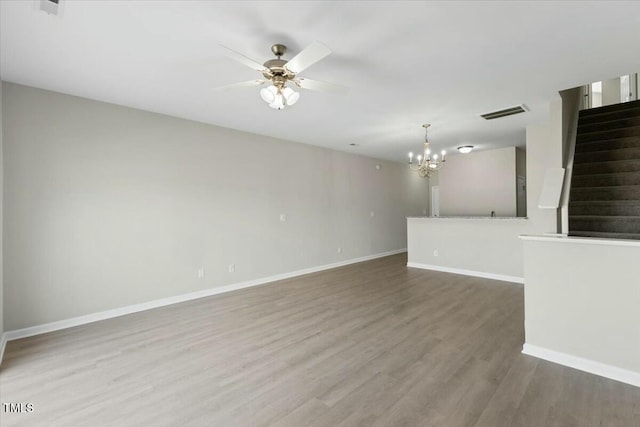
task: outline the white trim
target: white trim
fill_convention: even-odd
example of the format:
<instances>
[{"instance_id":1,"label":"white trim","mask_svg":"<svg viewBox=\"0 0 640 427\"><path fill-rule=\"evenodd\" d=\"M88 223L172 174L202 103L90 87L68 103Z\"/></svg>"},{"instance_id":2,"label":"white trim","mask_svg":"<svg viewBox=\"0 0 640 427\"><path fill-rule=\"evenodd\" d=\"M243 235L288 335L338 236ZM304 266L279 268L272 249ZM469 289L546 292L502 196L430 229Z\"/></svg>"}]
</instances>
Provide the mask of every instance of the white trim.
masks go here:
<instances>
[{"instance_id":1,"label":"white trim","mask_svg":"<svg viewBox=\"0 0 640 427\"><path fill-rule=\"evenodd\" d=\"M165 306L251 287L312 273L402 253L407 252L407 248L386 252L304 269L224 286L216 287L204 290L127 306L72 318L5 332L2 337L4 342L46 333L81 325Z\"/></svg>"},{"instance_id":2,"label":"white trim","mask_svg":"<svg viewBox=\"0 0 640 427\"><path fill-rule=\"evenodd\" d=\"M0 336L0 366L2 363L3 357L6 346L6 344L8 340L7 335L6 333L2 333Z\"/></svg>"},{"instance_id":3,"label":"white trim","mask_svg":"<svg viewBox=\"0 0 640 427\"><path fill-rule=\"evenodd\" d=\"M424 264L420 263L408 262L407 265L408 267L424 269L470 276L486 278L490 279L523 284L525 279L522 277L505 275L471 270Z\"/></svg>"},{"instance_id":4,"label":"white trim","mask_svg":"<svg viewBox=\"0 0 640 427\"><path fill-rule=\"evenodd\" d=\"M566 235L550 234L548 235L520 235L519 238L526 241L540 241L561 243L580 244L605 245L606 246L633 246L640 247L640 240L609 239L603 238L577 237L567 237Z\"/></svg>"},{"instance_id":5,"label":"white trim","mask_svg":"<svg viewBox=\"0 0 640 427\"><path fill-rule=\"evenodd\" d=\"M640 388L640 372L631 371L614 366L591 360L548 349L525 343L523 346L522 353L562 365L600 376L635 386Z\"/></svg>"}]
</instances>

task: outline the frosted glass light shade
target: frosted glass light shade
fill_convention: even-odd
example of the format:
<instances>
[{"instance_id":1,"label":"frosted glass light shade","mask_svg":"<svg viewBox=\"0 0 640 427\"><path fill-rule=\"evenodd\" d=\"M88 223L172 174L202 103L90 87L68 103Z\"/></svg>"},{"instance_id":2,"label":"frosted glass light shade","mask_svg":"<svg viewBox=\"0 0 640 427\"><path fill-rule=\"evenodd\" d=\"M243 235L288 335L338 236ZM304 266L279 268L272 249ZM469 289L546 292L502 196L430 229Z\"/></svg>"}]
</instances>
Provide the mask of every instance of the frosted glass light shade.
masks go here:
<instances>
[{"instance_id":1,"label":"frosted glass light shade","mask_svg":"<svg viewBox=\"0 0 640 427\"><path fill-rule=\"evenodd\" d=\"M272 85L267 87L260 90L260 94L262 99L266 102L270 104L274 102L276 98L277 92L278 92L276 87Z\"/></svg>"},{"instance_id":2,"label":"frosted glass light shade","mask_svg":"<svg viewBox=\"0 0 640 427\"><path fill-rule=\"evenodd\" d=\"M270 107L275 109L280 110L284 109L285 105L284 104L284 100L283 95L279 93L275 95L275 98L273 102L269 104Z\"/></svg>"},{"instance_id":3,"label":"frosted glass light shade","mask_svg":"<svg viewBox=\"0 0 640 427\"><path fill-rule=\"evenodd\" d=\"M291 106L295 104L298 100L300 96L301 95L297 92L286 86L282 92L282 93L285 99L288 106Z\"/></svg>"}]
</instances>

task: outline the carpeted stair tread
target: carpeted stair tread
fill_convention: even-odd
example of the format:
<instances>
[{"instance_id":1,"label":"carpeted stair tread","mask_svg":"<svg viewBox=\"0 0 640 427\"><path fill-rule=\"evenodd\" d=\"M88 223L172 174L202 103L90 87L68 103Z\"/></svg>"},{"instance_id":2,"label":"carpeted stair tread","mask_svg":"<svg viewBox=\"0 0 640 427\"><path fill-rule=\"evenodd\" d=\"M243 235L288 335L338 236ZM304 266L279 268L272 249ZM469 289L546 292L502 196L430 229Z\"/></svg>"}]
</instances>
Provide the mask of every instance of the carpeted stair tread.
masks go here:
<instances>
[{"instance_id":1,"label":"carpeted stair tread","mask_svg":"<svg viewBox=\"0 0 640 427\"><path fill-rule=\"evenodd\" d=\"M596 220L600 219L605 220L612 217L605 215L573 215L570 217L577 219L592 220ZM640 217L632 215L622 216L613 217L616 221L625 220L625 221L634 220L637 222L640 222Z\"/></svg>"},{"instance_id":2,"label":"carpeted stair tread","mask_svg":"<svg viewBox=\"0 0 640 427\"><path fill-rule=\"evenodd\" d=\"M616 149L631 148L640 147L640 136L635 137L631 137L621 138L609 140L595 141L579 144L576 145L575 153L580 153L596 151L601 151L609 149Z\"/></svg>"},{"instance_id":3,"label":"carpeted stair tread","mask_svg":"<svg viewBox=\"0 0 640 427\"><path fill-rule=\"evenodd\" d=\"M640 233L624 233L602 232L580 231L570 231L568 236L575 237L588 237L608 239L640 240Z\"/></svg>"},{"instance_id":4,"label":"carpeted stair tread","mask_svg":"<svg viewBox=\"0 0 640 427\"><path fill-rule=\"evenodd\" d=\"M631 117L621 118L605 121L601 121L585 124L578 124L578 131L582 134L603 131L640 126L640 116L635 116ZM638 111L640 112L640 108Z\"/></svg>"},{"instance_id":5,"label":"carpeted stair tread","mask_svg":"<svg viewBox=\"0 0 640 427\"><path fill-rule=\"evenodd\" d=\"M587 117L592 116L614 112L620 111L637 108L640 108L640 99L635 101L621 103L605 106L588 109L580 111L580 117Z\"/></svg>"},{"instance_id":6,"label":"carpeted stair tread","mask_svg":"<svg viewBox=\"0 0 640 427\"><path fill-rule=\"evenodd\" d=\"M640 200L640 185L626 185L624 186L585 187L577 188L572 188L570 195L570 201L595 200Z\"/></svg>"},{"instance_id":7,"label":"carpeted stair tread","mask_svg":"<svg viewBox=\"0 0 640 427\"><path fill-rule=\"evenodd\" d=\"M613 111L613 112L597 114L588 116L584 116L581 111L579 116L578 125L579 126L595 123L627 118L632 117L640 116L640 104L639 106L617 111Z\"/></svg>"},{"instance_id":8,"label":"carpeted stair tread","mask_svg":"<svg viewBox=\"0 0 640 427\"><path fill-rule=\"evenodd\" d=\"M574 157L574 164L584 163L599 162L621 160L625 160L640 159L640 147L627 147L629 148L610 149L606 150L594 151L583 153L576 153Z\"/></svg>"},{"instance_id":9,"label":"carpeted stair tread","mask_svg":"<svg viewBox=\"0 0 640 427\"><path fill-rule=\"evenodd\" d=\"M571 184L573 188L590 187L606 187L613 186L636 185L640 185L640 171L634 171L632 172L624 172L600 174L600 173L577 175L572 177L572 182Z\"/></svg>"},{"instance_id":10,"label":"carpeted stair tread","mask_svg":"<svg viewBox=\"0 0 640 427\"><path fill-rule=\"evenodd\" d=\"M573 175L581 175L597 173L609 173L630 172L634 172L640 170L640 159L630 159L628 160L620 160L596 162L582 163L574 164L573 169Z\"/></svg>"},{"instance_id":11,"label":"carpeted stair tread","mask_svg":"<svg viewBox=\"0 0 640 427\"><path fill-rule=\"evenodd\" d=\"M576 201L574 202L576 206L579 205L585 205L589 204L598 205L604 205L613 203L623 205L640 205L640 200L630 200L610 201L606 200L604 201Z\"/></svg>"},{"instance_id":12,"label":"carpeted stair tread","mask_svg":"<svg viewBox=\"0 0 640 427\"><path fill-rule=\"evenodd\" d=\"M640 136L640 125L636 126L621 128L610 130L604 130L588 132L581 133L580 131L577 135L576 142L578 144L589 142L611 139L623 138L628 137Z\"/></svg>"},{"instance_id":13,"label":"carpeted stair tread","mask_svg":"<svg viewBox=\"0 0 640 427\"><path fill-rule=\"evenodd\" d=\"M569 223L571 230L576 231L614 232L615 233L635 233L640 234L640 217L634 216L586 216L569 216Z\"/></svg>"},{"instance_id":14,"label":"carpeted stair tread","mask_svg":"<svg viewBox=\"0 0 640 427\"><path fill-rule=\"evenodd\" d=\"M640 201L636 200L611 200L603 201L585 200L583 201L571 201L569 205L569 215L572 216L581 215L596 216L636 216L640 217Z\"/></svg>"}]
</instances>

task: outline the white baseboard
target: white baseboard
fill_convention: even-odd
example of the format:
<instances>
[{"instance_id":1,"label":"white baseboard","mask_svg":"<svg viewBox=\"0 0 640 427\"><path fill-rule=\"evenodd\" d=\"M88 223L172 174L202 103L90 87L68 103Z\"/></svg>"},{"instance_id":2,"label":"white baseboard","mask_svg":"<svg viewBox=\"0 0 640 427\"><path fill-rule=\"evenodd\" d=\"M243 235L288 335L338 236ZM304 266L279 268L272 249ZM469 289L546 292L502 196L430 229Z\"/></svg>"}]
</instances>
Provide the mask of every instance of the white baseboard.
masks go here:
<instances>
[{"instance_id":1,"label":"white baseboard","mask_svg":"<svg viewBox=\"0 0 640 427\"><path fill-rule=\"evenodd\" d=\"M312 273L393 255L406 252L406 248L338 262L252 280L224 286L216 287L204 290L146 302L62 320L6 332L2 336L3 345L0 360L4 351L4 342L55 331L81 325L165 306L251 287Z\"/></svg>"},{"instance_id":2,"label":"white baseboard","mask_svg":"<svg viewBox=\"0 0 640 427\"><path fill-rule=\"evenodd\" d=\"M408 267L424 269L470 276L478 277L523 284L525 282L523 277L504 275L492 273L448 267L433 265L411 262L407 262Z\"/></svg>"},{"instance_id":3,"label":"white baseboard","mask_svg":"<svg viewBox=\"0 0 640 427\"><path fill-rule=\"evenodd\" d=\"M583 358L552 350L525 343L523 346L522 353L562 365L600 376L628 384L638 387L640 387L640 372L631 371L588 359Z\"/></svg>"}]
</instances>

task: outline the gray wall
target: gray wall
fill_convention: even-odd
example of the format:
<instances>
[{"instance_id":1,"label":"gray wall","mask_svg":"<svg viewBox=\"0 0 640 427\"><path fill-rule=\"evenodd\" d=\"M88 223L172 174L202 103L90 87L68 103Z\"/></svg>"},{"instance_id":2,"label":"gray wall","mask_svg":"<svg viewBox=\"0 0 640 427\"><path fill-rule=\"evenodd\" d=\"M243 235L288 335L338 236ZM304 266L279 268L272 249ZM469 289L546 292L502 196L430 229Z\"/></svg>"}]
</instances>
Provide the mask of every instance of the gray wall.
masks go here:
<instances>
[{"instance_id":1,"label":"gray wall","mask_svg":"<svg viewBox=\"0 0 640 427\"><path fill-rule=\"evenodd\" d=\"M3 275L4 277L3 260L3 231L4 227L3 223L4 219L3 217L4 185L4 181L3 179L4 175L3 132L2 109L2 101L3 97L2 86L0 83L0 338L4 331L4 315L3 302L4 284ZM0 361L2 356L1 339L0 342Z\"/></svg>"},{"instance_id":2,"label":"gray wall","mask_svg":"<svg viewBox=\"0 0 640 427\"><path fill-rule=\"evenodd\" d=\"M176 295L404 248L406 244L406 215L420 215L426 207L427 183L404 165L251 134L13 84L5 83L3 92L5 135L5 329L12 330ZM197 278L197 269L205 268L205 278ZM229 274L228 265L234 263L236 271ZM286 214L286 222L280 222L280 214Z\"/></svg>"},{"instance_id":3,"label":"gray wall","mask_svg":"<svg viewBox=\"0 0 640 427\"><path fill-rule=\"evenodd\" d=\"M515 147L454 155L449 157L444 167L439 171L440 203L440 215L472 215L489 216L493 210L497 216L516 216L516 162Z\"/></svg>"}]
</instances>

